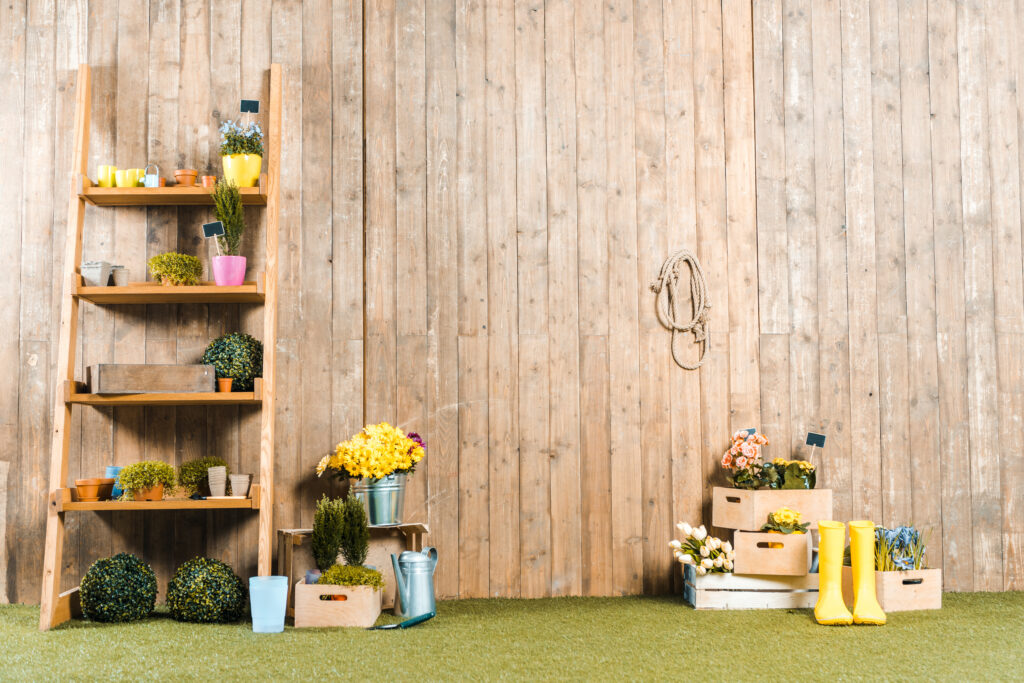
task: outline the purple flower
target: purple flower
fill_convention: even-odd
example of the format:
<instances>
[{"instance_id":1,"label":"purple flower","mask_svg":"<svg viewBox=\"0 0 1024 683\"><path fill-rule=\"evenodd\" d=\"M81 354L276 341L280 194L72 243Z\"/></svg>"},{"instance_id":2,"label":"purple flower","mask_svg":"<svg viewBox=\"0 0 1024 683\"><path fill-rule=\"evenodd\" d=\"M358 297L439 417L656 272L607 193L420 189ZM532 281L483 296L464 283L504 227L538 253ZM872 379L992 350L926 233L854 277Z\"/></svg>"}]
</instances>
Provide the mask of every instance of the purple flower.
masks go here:
<instances>
[{"instance_id":1,"label":"purple flower","mask_svg":"<svg viewBox=\"0 0 1024 683\"><path fill-rule=\"evenodd\" d=\"M417 443L421 448L425 448L425 443L419 434L414 432L409 432L411 433L407 433L407 437ZM408 452L412 452L415 446L410 447Z\"/></svg>"}]
</instances>

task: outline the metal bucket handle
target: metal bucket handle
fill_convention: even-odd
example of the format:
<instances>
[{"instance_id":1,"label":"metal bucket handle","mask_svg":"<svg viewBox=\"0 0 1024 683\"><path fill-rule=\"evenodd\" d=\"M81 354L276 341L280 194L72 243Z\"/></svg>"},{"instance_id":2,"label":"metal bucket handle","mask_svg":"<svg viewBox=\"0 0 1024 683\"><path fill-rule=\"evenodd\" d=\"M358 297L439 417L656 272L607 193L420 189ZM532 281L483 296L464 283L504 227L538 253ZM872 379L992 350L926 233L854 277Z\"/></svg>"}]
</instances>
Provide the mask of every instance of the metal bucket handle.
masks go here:
<instances>
[{"instance_id":1,"label":"metal bucket handle","mask_svg":"<svg viewBox=\"0 0 1024 683\"><path fill-rule=\"evenodd\" d=\"M431 573L433 573L436 568L438 558L438 554L436 548L429 546L423 548L422 553L430 558L431 562Z\"/></svg>"}]
</instances>

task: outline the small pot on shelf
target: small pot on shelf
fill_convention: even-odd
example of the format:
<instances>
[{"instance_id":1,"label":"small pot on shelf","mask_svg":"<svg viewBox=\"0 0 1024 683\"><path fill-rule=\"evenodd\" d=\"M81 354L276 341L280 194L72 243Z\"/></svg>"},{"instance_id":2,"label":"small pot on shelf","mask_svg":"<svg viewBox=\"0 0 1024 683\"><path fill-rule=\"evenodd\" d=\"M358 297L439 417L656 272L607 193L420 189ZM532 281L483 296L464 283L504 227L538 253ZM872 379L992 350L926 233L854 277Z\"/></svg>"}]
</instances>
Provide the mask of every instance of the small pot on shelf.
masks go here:
<instances>
[{"instance_id":1,"label":"small pot on shelf","mask_svg":"<svg viewBox=\"0 0 1024 683\"><path fill-rule=\"evenodd\" d=\"M210 175L205 175L201 177L201 183L202 187L207 188L211 188L215 187L216 183L216 176Z\"/></svg>"},{"instance_id":2,"label":"small pot on shelf","mask_svg":"<svg viewBox=\"0 0 1024 683\"><path fill-rule=\"evenodd\" d=\"M175 172L175 179L178 185L185 187L191 187L195 185L195 182L198 175L198 171L194 169L177 169Z\"/></svg>"},{"instance_id":3,"label":"small pot on shelf","mask_svg":"<svg viewBox=\"0 0 1024 683\"><path fill-rule=\"evenodd\" d=\"M217 388L218 392L228 393L232 391L233 378L227 377L217 378Z\"/></svg>"},{"instance_id":4,"label":"small pot on shelf","mask_svg":"<svg viewBox=\"0 0 1024 683\"><path fill-rule=\"evenodd\" d=\"M227 468L223 466L208 467L207 473L209 490L212 497L224 497L226 492L227 476Z\"/></svg>"},{"instance_id":5,"label":"small pot on shelf","mask_svg":"<svg viewBox=\"0 0 1024 683\"><path fill-rule=\"evenodd\" d=\"M81 276L86 286L107 286L109 281L112 266L109 262L103 261L90 261L81 264L80 269Z\"/></svg>"},{"instance_id":6,"label":"small pot on shelf","mask_svg":"<svg viewBox=\"0 0 1024 683\"><path fill-rule=\"evenodd\" d=\"M221 286L239 286L243 284L245 275L247 262L246 257L242 256L222 255L212 257L212 268L216 285Z\"/></svg>"},{"instance_id":7,"label":"small pot on shelf","mask_svg":"<svg viewBox=\"0 0 1024 683\"><path fill-rule=\"evenodd\" d=\"M232 474L228 476L231 489L231 495L238 496L247 497L250 488L251 476L250 474Z\"/></svg>"},{"instance_id":8,"label":"small pot on shelf","mask_svg":"<svg viewBox=\"0 0 1024 683\"><path fill-rule=\"evenodd\" d=\"M222 155L222 161L225 179L233 182L240 188L256 186L259 178L262 162L262 156L253 154Z\"/></svg>"},{"instance_id":9,"label":"small pot on shelf","mask_svg":"<svg viewBox=\"0 0 1024 683\"><path fill-rule=\"evenodd\" d=\"M143 489L137 489L132 491L132 498L136 501L158 501L163 499L164 495L164 485L161 483L151 487Z\"/></svg>"},{"instance_id":10,"label":"small pot on shelf","mask_svg":"<svg viewBox=\"0 0 1024 683\"><path fill-rule=\"evenodd\" d=\"M75 483L78 500L82 502L94 502L110 499L115 482L115 478L88 478L86 479L76 479Z\"/></svg>"}]
</instances>

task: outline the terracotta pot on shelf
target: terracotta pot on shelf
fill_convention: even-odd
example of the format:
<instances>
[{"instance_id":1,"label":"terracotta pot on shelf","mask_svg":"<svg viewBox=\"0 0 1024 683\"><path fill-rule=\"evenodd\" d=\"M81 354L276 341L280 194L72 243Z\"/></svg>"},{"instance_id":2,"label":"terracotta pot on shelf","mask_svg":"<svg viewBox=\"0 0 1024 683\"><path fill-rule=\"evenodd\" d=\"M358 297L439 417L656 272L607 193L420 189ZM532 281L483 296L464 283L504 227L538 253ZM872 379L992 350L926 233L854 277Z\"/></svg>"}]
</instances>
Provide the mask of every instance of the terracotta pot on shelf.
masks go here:
<instances>
[{"instance_id":1,"label":"terracotta pot on shelf","mask_svg":"<svg viewBox=\"0 0 1024 683\"><path fill-rule=\"evenodd\" d=\"M211 188L215 187L217 178L212 175L205 175L201 177L201 183L204 188Z\"/></svg>"},{"instance_id":2,"label":"terracotta pot on shelf","mask_svg":"<svg viewBox=\"0 0 1024 683\"><path fill-rule=\"evenodd\" d=\"M217 378L217 384L218 392L223 392L227 393L232 391L233 378L228 377L224 378Z\"/></svg>"},{"instance_id":3,"label":"terracotta pot on shelf","mask_svg":"<svg viewBox=\"0 0 1024 683\"><path fill-rule=\"evenodd\" d=\"M87 479L76 479L75 482L78 499L81 502L96 502L102 500L106 500L110 498L116 480L113 478L89 478Z\"/></svg>"},{"instance_id":4,"label":"terracotta pot on shelf","mask_svg":"<svg viewBox=\"0 0 1024 683\"><path fill-rule=\"evenodd\" d=\"M164 493L164 485L161 483L149 488L143 489L137 489L133 491L133 499L137 501L158 501L163 499Z\"/></svg>"},{"instance_id":5,"label":"terracotta pot on shelf","mask_svg":"<svg viewBox=\"0 0 1024 683\"><path fill-rule=\"evenodd\" d=\"M198 171L194 169L177 169L175 172L175 179L178 185L185 187L190 187L195 185L195 182L198 175Z\"/></svg>"}]
</instances>

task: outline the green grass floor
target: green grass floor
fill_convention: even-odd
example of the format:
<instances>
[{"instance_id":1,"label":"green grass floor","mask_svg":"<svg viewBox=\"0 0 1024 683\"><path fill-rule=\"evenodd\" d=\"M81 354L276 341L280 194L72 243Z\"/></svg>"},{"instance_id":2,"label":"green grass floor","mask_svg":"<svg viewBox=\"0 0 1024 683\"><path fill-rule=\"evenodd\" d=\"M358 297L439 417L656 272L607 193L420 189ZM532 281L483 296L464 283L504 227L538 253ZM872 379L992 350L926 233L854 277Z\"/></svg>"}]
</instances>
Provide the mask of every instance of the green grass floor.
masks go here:
<instances>
[{"instance_id":1,"label":"green grass floor","mask_svg":"<svg viewBox=\"0 0 1024 683\"><path fill-rule=\"evenodd\" d=\"M17 681L123 679L290 680L314 681L342 677L364 680L408 681L445 679L798 681L805 680L926 680L983 681L1024 679L1024 592L979 594L946 594L942 611L894 613L885 627L823 627L815 624L810 610L696 612L676 598L565 598L534 600L467 600L440 603L437 619L409 630L369 631L350 629L286 629L283 634L252 634L249 625L183 625L162 614L135 624L111 625L74 621L45 634L37 631L38 608L23 606L0 607L0 679Z\"/></svg>"}]
</instances>

